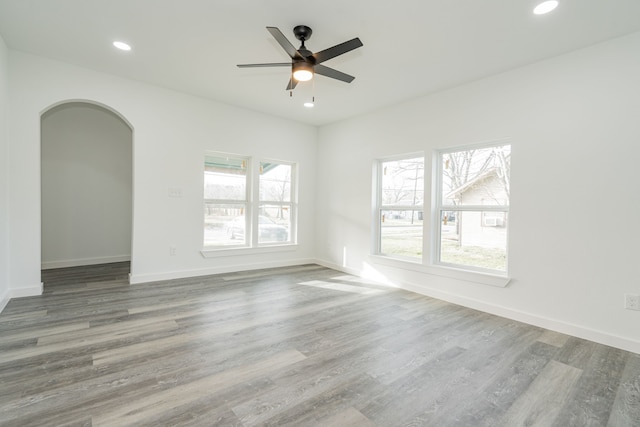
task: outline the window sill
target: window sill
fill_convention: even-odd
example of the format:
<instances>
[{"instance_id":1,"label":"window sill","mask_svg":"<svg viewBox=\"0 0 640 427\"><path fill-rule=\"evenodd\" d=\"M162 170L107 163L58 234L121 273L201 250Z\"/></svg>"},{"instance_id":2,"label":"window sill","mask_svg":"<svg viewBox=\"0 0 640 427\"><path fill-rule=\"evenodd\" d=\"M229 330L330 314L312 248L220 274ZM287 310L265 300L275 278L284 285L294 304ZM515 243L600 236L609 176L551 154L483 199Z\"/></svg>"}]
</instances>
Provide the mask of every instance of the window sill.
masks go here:
<instances>
[{"instance_id":1,"label":"window sill","mask_svg":"<svg viewBox=\"0 0 640 427\"><path fill-rule=\"evenodd\" d=\"M436 265L424 265L420 263L404 260L391 258L377 255L370 255L370 258L373 263L390 267L413 271L426 274L444 277L497 287L506 287L512 279L506 275L502 275L465 270L451 267Z\"/></svg>"},{"instance_id":2,"label":"window sill","mask_svg":"<svg viewBox=\"0 0 640 427\"><path fill-rule=\"evenodd\" d=\"M255 247L239 247L203 248L200 252L204 258L212 258L245 255L293 251L297 250L298 244L286 244Z\"/></svg>"}]
</instances>

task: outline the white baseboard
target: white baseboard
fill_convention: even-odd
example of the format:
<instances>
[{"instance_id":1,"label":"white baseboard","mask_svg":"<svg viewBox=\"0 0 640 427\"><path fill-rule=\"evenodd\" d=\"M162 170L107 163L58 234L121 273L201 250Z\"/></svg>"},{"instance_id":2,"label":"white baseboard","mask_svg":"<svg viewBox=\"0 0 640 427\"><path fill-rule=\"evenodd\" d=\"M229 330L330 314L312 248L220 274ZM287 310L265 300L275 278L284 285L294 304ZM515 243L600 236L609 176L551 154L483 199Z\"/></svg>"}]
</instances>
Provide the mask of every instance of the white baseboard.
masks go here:
<instances>
[{"instance_id":1,"label":"white baseboard","mask_svg":"<svg viewBox=\"0 0 640 427\"><path fill-rule=\"evenodd\" d=\"M157 281L178 279L228 273L253 270L270 268L287 267L315 263L315 259L299 259L292 260L258 263L254 263L246 265L230 265L210 268L190 270L183 270L149 274L131 274L128 279L131 285Z\"/></svg>"},{"instance_id":2,"label":"white baseboard","mask_svg":"<svg viewBox=\"0 0 640 427\"><path fill-rule=\"evenodd\" d=\"M316 259L313 263L332 269L348 274L360 277L362 276L362 272L352 268L346 267L341 266L324 260Z\"/></svg>"},{"instance_id":3,"label":"white baseboard","mask_svg":"<svg viewBox=\"0 0 640 427\"><path fill-rule=\"evenodd\" d=\"M10 289L4 292L0 297L0 314L6 308L9 303L13 298L36 297L42 295L42 291L44 287L44 285L41 281L40 284L35 286L30 286L23 288L18 288Z\"/></svg>"},{"instance_id":4,"label":"white baseboard","mask_svg":"<svg viewBox=\"0 0 640 427\"><path fill-rule=\"evenodd\" d=\"M4 292L0 297L0 313L4 310L11 299L16 298L35 296L40 296L43 292L43 282L38 285L29 287L23 287L10 289Z\"/></svg>"},{"instance_id":5,"label":"white baseboard","mask_svg":"<svg viewBox=\"0 0 640 427\"><path fill-rule=\"evenodd\" d=\"M0 313L2 312L7 305L10 299L10 296L9 291L5 291L1 296L0 294Z\"/></svg>"},{"instance_id":6,"label":"white baseboard","mask_svg":"<svg viewBox=\"0 0 640 427\"><path fill-rule=\"evenodd\" d=\"M50 269L71 267L91 265L112 263L130 261L132 256L128 255L119 255L117 256L111 256L87 258L55 261L47 261L41 263L41 269L45 270Z\"/></svg>"},{"instance_id":7,"label":"white baseboard","mask_svg":"<svg viewBox=\"0 0 640 427\"><path fill-rule=\"evenodd\" d=\"M43 292L43 284L42 282L37 285L28 287L12 288L9 291L11 299L16 298L35 296L40 296Z\"/></svg>"},{"instance_id":8,"label":"white baseboard","mask_svg":"<svg viewBox=\"0 0 640 427\"><path fill-rule=\"evenodd\" d=\"M615 335L605 332L538 315L480 301L430 288L425 286L407 282L401 282L399 287L410 291L484 312L550 330L632 352L640 354L640 342L628 338Z\"/></svg>"},{"instance_id":9,"label":"white baseboard","mask_svg":"<svg viewBox=\"0 0 640 427\"><path fill-rule=\"evenodd\" d=\"M502 317L540 327L609 346L640 354L640 342L629 338L615 335L605 332L534 314L480 301L451 293L445 292L422 285L404 281L394 282L390 285L427 296ZM317 264L363 278L363 272L351 268L347 268L322 260L315 260ZM389 283L382 283L389 286Z\"/></svg>"}]
</instances>

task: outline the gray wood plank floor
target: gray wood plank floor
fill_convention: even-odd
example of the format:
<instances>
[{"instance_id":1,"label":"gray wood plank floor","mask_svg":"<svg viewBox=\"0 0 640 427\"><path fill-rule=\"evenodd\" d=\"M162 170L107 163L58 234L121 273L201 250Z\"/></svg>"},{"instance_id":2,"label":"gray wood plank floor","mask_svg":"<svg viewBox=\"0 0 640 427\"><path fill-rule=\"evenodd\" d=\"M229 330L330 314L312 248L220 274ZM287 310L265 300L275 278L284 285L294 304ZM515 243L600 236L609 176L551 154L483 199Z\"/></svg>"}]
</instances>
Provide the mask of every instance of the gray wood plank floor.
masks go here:
<instances>
[{"instance_id":1,"label":"gray wood plank floor","mask_svg":"<svg viewBox=\"0 0 640 427\"><path fill-rule=\"evenodd\" d=\"M44 295L12 300L0 316L0 424L10 426L122 426L127 425L248 426L640 426L640 355L627 352L399 290L386 288L316 265L310 265L133 285L127 285L128 263L43 271Z\"/></svg>"}]
</instances>

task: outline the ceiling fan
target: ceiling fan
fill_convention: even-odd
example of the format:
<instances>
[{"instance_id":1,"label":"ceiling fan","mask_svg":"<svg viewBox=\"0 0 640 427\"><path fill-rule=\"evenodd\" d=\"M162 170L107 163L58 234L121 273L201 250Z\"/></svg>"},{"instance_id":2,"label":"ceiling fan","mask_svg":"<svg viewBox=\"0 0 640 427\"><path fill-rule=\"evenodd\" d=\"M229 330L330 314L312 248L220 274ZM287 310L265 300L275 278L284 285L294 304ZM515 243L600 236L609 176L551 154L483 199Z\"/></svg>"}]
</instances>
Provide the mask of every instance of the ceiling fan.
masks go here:
<instances>
[{"instance_id":1,"label":"ceiling fan","mask_svg":"<svg viewBox=\"0 0 640 427\"><path fill-rule=\"evenodd\" d=\"M355 77L323 65L321 63L338 56L360 47L364 46L358 37L321 51L314 53L308 50L305 46L305 42L311 37L312 31L308 26L302 25L297 25L293 30L296 39L301 40L301 46L296 50L295 48L277 27L266 27L270 33L291 58L291 62L281 63L247 64L242 64L236 65L240 68L265 67L282 67L287 66L292 68L292 76L285 90L291 90L295 88L298 82L311 80L314 74L318 74L345 82L349 83L353 81Z\"/></svg>"}]
</instances>

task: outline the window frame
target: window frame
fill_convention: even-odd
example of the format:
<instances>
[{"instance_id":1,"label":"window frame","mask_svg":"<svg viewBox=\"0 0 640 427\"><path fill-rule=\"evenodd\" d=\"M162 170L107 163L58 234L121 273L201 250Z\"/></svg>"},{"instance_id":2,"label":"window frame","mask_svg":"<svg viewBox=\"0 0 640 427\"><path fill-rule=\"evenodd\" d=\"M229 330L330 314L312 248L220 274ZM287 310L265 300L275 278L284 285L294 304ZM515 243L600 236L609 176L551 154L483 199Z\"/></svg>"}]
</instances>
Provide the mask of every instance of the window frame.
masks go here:
<instances>
[{"instance_id":1,"label":"window frame","mask_svg":"<svg viewBox=\"0 0 640 427\"><path fill-rule=\"evenodd\" d=\"M297 201L297 163L287 161L268 159L263 158L256 162L258 170L256 175L257 179L255 186L255 209L256 215L252 216L253 225L253 229L258 230L258 224L261 208L263 206L278 206L282 207L289 206L289 218L290 222L289 229L288 240L284 242L267 242L259 243L259 233L253 233L255 239L253 247L277 246L297 243L297 214L298 210ZM262 174L262 163L275 163L281 165L287 165L291 167L290 183L290 193L288 202L282 202L260 199L260 178Z\"/></svg>"},{"instance_id":2,"label":"window frame","mask_svg":"<svg viewBox=\"0 0 640 427\"><path fill-rule=\"evenodd\" d=\"M509 267L509 226L510 194L505 205L485 205L479 204L459 205L443 204L443 155L466 151L508 146L511 152L513 144L508 140L499 140L435 150L433 156L433 193L432 212L431 263L434 266L493 275L503 277L508 277ZM469 265L451 263L441 261L442 249L442 230L443 222L442 217L444 212L479 212L481 221L483 221L486 213L502 213L505 218L505 269L503 270L485 268Z\"/></svg>"},{"instance_id":3,"label":"window frame","mask_svg":"<svg viewBox=\"0 0 640 427\"><path fill-rule=\"evenodd\" d=\"M205 163L207 157L224 157L237 159L245 162L245 197L242 201L233 199L208 199L204 197L205 190L203 187L203 203L206 208L206 204L225 205L239 205L243 206L245 221L245 226L244 241L236 244L228 244L206 245L204 233L205 231L205 224L203 223L202 247L206 250L217 250L237 248L246 248L252 246L248 237L252 235L251 230L251 223L249 220L252 216L252 205L251 201L252 189L252 183L251 179L252 169L252 158L236 154L208 151L204 155ZM203 178L206 171L206 164L203 164ZM245 232L249 229L249 233Z\"/></svg>"},{"instance_id":4,"label":"window frame","mask_svg":"<svg viewBox=\"0 0 640 427\"><path fill-rule=\"evenodd\" d=\"M425 163L426 157L424 152L413 152L376 159L374 165L374 178L373 193L374 206L372 219L374 226L373 238L371 243L373 255L385 258L420 264L424 263L425 255L425 223L429 220L425 221L426 175ZM423 217L421 241L422 253L420 257L413 257L390 254L382 252L382 212L387 210L406 211L423 211ZM413 205L399 204L387 205L383 204L383 186L384 164L397 161L414 159L417 158L422 158L423 166L423 199L421 205Z\"/></svg>"},{"instance_id":5,"label":"window frame","mask_svg":"<svg viewBox=\"0 0 640 427\"><path fill-rule=\"evenodd\" d=\"M298 163L290 161L276 160L238 154L206 150L203 157L203 177L206 172L205 165L207 157L227 157L246 161L245 188L245 197L244 201L221 199L206 199L203 179L203 208L208 204L229 205L244 205L245 230L244 241L237 244L229 244L205 245L205 223L203 214L202 235L202 246L201 253L205 258L250 253L268 252L280 250L289 250L297 245L298 197ZM274 163L291 166L290 191L290 202L283 202L261 201L259 193L260 189L260 168L263 163ZM287 241L269 242L260 243L258 230L259 224L260 209L264 205L290 205L290 227Z\"/></svg>"}]
</instances>

